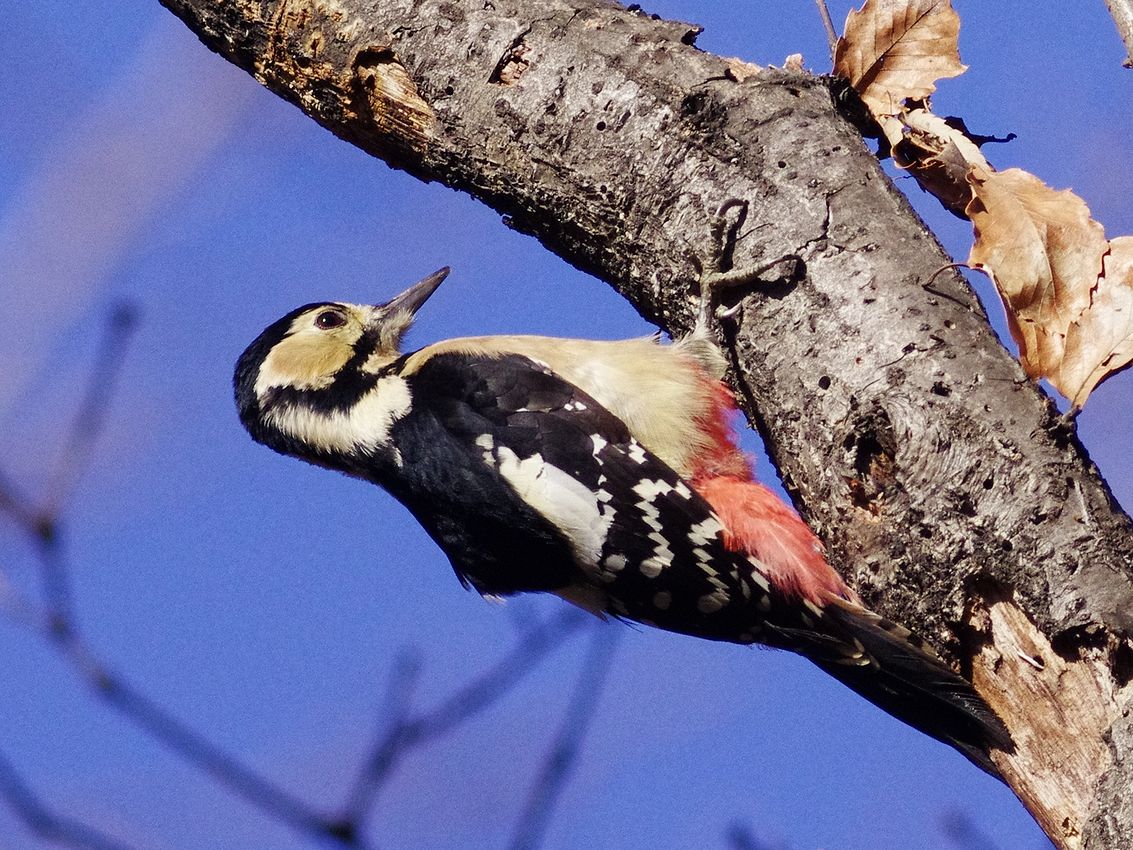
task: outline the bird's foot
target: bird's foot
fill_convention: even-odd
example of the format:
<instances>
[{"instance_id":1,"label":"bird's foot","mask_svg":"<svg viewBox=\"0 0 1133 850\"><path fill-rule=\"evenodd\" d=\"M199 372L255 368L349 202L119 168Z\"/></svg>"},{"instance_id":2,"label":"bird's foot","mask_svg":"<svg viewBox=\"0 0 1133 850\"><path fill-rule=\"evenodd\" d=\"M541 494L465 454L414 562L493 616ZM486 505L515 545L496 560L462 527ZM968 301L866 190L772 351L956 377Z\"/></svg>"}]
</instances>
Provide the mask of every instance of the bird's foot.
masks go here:
<instances>
[{"instance_id":1,"label":"bird's foot","mask_svg":"<svg viewBox=\"0 0 1133 850\"><path fill-rule=\"evenodd\" d=\"M791 264L784 274L776 275L777 279L797 279L804 260L797 254L784 255L755 267L735 268L733 264L735 248L740 230L747 216L748 204L746 200L731 198L722 203L715 213L711 226L713 249L708 259L700 264L699 289L699 309L696 328L707 331L715 320L735 318L743 308L740 302L726 309L718 305L718 296L725 290L765 283L763 275L780 265ZM729 212L737 209L739 214L730 217Z\"/></svg>"}]
</instances>

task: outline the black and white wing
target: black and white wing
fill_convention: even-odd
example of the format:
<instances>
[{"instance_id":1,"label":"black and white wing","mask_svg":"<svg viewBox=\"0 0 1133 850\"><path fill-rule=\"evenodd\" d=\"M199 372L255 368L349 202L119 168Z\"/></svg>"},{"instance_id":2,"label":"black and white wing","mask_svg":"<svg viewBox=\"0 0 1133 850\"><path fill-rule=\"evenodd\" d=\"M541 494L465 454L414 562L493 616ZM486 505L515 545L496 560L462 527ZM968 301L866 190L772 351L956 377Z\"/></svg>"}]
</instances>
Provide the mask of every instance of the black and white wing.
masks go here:
<instances>
[{"instance_id":1,"label":"black and white wing","mask_svg":"<svg viewBox=\"0 0 1133 850\"><path fill-rule=\"evenodd\" d=\"M564 590L581 585L604 593L609 613L704 637L749 642L759 638L753 631L752 605L768 610L772 603L768 582L749 559L724 548L721 525L708 504L680 476L636 441L622 422L581 389L528 358L514 355L495 357L440 353L406 377L415 401L412 414L394 428L416 429L414 434L394 434L397 445L421 447L412 457L403 457L400 475L412 492L396 493L411 508L450 557L458 573L483 592L507 594L525 590ZM468 505L476 505L481 514L468 516Z\"/></svg>"}]
</instances>

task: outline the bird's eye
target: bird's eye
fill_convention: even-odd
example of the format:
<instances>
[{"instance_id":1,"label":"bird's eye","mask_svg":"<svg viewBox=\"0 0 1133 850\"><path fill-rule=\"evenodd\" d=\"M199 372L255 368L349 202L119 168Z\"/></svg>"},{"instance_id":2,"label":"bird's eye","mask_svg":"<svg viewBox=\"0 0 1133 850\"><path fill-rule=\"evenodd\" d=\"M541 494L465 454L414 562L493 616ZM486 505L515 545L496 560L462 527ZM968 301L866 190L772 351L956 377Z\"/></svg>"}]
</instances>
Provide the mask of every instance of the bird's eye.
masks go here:
<instances>
[{"instance_id":1,"label":"bird's eye","mask_svg":"<svg viewBox=\"0 0 1133 850\"><path fill-rule=\"evenodd\" d=\"M346 323L346 319L341 313L331 310L326 310L317 315L315 322L320 329L328 329L340 327Z\"/></svg>"}]
</instances>

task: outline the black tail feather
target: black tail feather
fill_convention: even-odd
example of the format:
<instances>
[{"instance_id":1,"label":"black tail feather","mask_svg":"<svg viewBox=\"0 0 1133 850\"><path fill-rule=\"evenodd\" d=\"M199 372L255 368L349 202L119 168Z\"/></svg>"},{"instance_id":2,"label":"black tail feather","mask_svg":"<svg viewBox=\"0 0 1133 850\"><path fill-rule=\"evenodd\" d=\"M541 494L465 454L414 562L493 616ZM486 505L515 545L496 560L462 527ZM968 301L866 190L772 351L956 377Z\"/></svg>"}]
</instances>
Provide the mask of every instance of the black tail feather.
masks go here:
<instances>
[{"instance_id":1,"label":"black tail feather","mask_svg":"<svg viewBox=\"0 0 1133 850\"><path fill-rule=\"evenodd\" d=\"M994 777L1003 779L987 754L991 748L1013 753L1014 744L1004 723L967 681L945 665L925 643L901 627L857 605L838 600L826 606L822 614L827 638L796 632L792 636L811 644L813 651L797 648L820 668L883 710L922 732L954 747L977 766ZM847 655L846 644L862 650ZM834 644L843 648L832 652Z\"/></svg>"}]
</instances>

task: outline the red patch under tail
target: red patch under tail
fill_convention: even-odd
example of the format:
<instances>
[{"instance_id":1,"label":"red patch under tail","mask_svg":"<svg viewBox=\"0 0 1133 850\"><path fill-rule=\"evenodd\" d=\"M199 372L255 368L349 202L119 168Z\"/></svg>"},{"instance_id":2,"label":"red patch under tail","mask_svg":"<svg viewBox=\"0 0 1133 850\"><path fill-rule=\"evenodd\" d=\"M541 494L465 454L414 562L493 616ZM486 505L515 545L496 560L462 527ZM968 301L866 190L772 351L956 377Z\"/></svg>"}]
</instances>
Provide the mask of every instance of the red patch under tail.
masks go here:
<instances>
[{"instance_id":1,"label":"red patch under tail","mask_svg":"<svg viewBox=\"0 0 1133 850\"><path fill-rule=\"evenodd\" d=\"M711 438L711 445L694 460L692 484L714 509L725 527L724 543L731 550L752 555L767 567L771 581L783 592L823 605L833 596L857 602L858 597L826 561L822 544L797 514L769 489L754 480L749 459L734 442L732 422L736 409L731 393L719 381L713 381L713 403L710 419L699 424Z\"/></svg>"}]
</instances>

